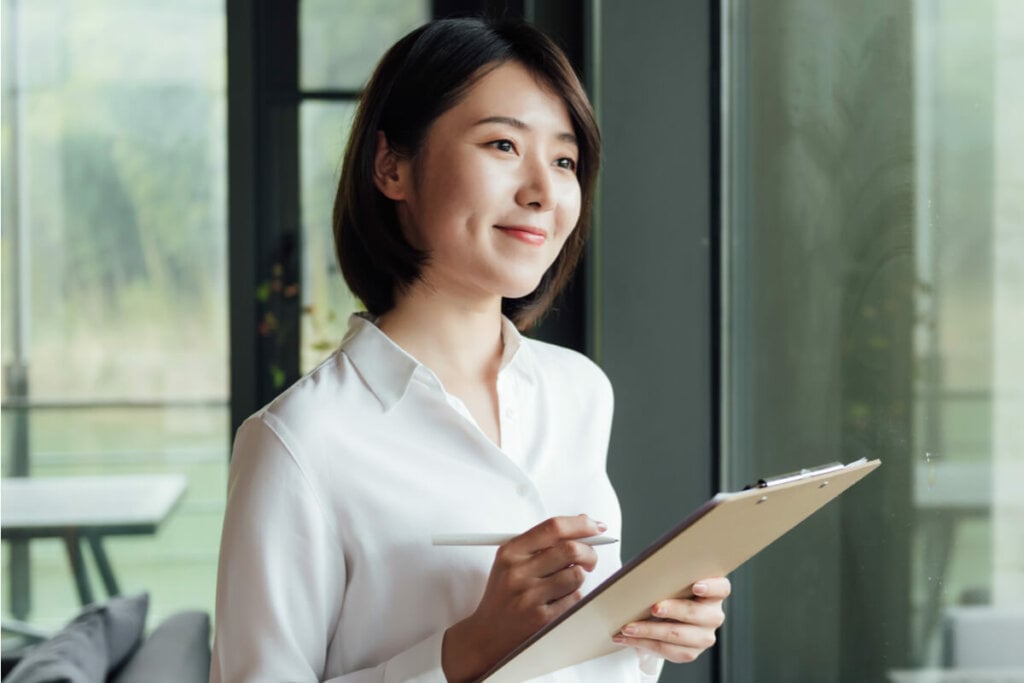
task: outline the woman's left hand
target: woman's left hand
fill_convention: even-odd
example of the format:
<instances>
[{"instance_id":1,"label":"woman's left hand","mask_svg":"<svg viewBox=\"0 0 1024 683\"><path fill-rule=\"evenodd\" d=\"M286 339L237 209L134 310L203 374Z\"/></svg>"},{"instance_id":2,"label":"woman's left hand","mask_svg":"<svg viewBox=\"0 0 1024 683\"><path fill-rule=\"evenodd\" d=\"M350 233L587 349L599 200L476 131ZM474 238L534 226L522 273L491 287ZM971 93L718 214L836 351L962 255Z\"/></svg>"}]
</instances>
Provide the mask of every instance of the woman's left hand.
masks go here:
<instances>
[{"instance_id":1,"label":"woman's left hand","mask_svg":"<svg viewBox=\"0 0 1024 683\"><path fill-rule=\"evenodd\" d=\"M676 663L692 662L703 652L716 642L715 631L724 621L723 601L731 594L731 584L727 578L703 579L692 586L693 597L662 600L653 606L651 612L653 618L628 624L612 639L617 643L643 649Z\"/></svg>"}]
</instances>

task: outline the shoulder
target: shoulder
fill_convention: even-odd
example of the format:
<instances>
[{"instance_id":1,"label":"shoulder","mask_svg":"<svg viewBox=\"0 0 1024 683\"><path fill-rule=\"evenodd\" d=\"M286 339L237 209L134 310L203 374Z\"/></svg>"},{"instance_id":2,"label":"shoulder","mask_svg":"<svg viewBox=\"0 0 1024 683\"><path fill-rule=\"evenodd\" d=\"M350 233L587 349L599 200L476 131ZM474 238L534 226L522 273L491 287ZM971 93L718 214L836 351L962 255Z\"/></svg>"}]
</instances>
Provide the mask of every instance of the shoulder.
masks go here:
<instances>
[{"instance_id":1,"label":"shoulder","mask_svg":"<svg viewBox=\"0 0 1024 683\"><path fill-rule=\"evenodd\" d=\"M363 413L371 412L377 404L356 370L350 364L341 350L336 350L320 364L247 419L236 434L236 456L240 450L260 450L283 451L301 467L308 466L310 459L321 454L318 445L325 435L333 433L339 426L339 422L360 424L365 421Z\"/></svg>"},{"instance_id":2,"label":"shoulder","mask_svg":"<svg viewBox=\"0 0 1024 683\"><path fill-rule=\"evenodd\" d=\"M536 361L540 370L547 374L553 373L565 375L583 382L591 382L595 384L606 385L610 388L610 383L604 371L591 359L578 351L554 344L530 338L523 338L523 344Z\"/></svg>"},{"instance_id":3,"label":"shoulder","mask_svg":"<svg viewBox=\"0 0 1024 683\"><path fill-rule=\"evenodd\" d=\"M610 405L613 399L613 388L605 372L589 357L572 349L533 339L524 338L523 343L534 363L536 374L546 384L558 386L562 390L569 391L591 401L596 400Z\"/></svg>"},{"instance_id":4,"label":"shoulder","mask_svg":"<svg viewBox=\"0 0 1024 683\"><path fill-rule=\"evenodd\" d=\"M234 438L229 478L233 484L246 489L255 488L280 498L281 503L329 511L333 491L324 485L331 477L334 463L344 459L348 451L345 440L338 437L352 424L365 424L357 411L367 409L368 401L358 396L361 382L358 373L345 363L343 354L337 351L241 424Z\"/></svg>"},{"instance_id":5,"label":"shoulder","mask_svg":"<svg viewBox=\"0 0 1024 683\"><path fill-rule=\"evenodd\" d=\"M341 349L337 349L318 365L298 380L255 414L253 418L274 423L282 423L293 426L316 427L318 422L332 415L346 414L366 403L366 399L372 396L359 374L349 361Z\"/></svg>"}]
</instances>

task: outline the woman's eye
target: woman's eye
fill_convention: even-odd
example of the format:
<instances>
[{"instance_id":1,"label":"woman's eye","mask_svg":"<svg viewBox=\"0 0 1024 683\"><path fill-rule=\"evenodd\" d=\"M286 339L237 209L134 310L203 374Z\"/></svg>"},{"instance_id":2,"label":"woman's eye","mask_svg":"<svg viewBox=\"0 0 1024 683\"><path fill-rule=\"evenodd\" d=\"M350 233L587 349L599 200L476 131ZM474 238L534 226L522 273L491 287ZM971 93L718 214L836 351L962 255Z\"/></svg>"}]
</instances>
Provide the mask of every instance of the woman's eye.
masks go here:
<instances>
[{"instance_id":1,"label":"woman's eye","mask_svg":"<svg viewBox=\"0 0 1024 683\"><path fill-rule=\"evenodd\" d=\"M556 160L556 165L561 168L573 171L577 170L576 169L576 162L572 158L564 157Z\"/></svg>"},{"instance_id":2,"label":"woman's eye","mask_svg":"<svg viewBox=\"0 0 1024 683\"><path fill-rule=\"evenodd\" d=\"M492 146L500 151L505 152L513 152L515 148L513 144L510 140L506 140L498 140L491 143Z\"/></svg>"}]
</instances>

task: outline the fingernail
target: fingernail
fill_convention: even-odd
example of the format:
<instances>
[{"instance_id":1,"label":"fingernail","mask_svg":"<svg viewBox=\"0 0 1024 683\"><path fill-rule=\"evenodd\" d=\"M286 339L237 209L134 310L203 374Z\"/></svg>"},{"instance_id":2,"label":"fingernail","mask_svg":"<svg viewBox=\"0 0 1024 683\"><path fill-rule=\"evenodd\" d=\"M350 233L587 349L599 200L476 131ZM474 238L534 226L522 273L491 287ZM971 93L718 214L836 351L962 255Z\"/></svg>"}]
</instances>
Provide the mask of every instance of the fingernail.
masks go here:
<instances>
[{"instance_id":1,"label":"fingernail","mask_svg":"<svg viewBox=\"0 0 1024 683\"><path fill-rule=\"evenodd\" d=\"M620 634L616 634L612 637L613 642L620 643L624 643L625 641L625 637Z\"/></svg>"},{"instance_id":2,"label":"fingernail","mask_svg":"<svg viewBox=\"0 0 1024 683\"><path fill-rule=\"evenodd\" d=\"M608 528L607 524L603 522L598 521L594 521L599 531L602 532L606 531Z\"/></svg>"},{"instance_id":3,"label":"fingernail","mask_svg":"<svg viewBox=\"0 0 1024 683\"><path fill-rule=\"evenodd\" d=\"M707 584L702 582L694 583L692 590L694 594L699 596L706 594L708 589Z\"/></svg>"},{"instance_id":4,"label":"fingernail","mask_svg":"<svg viewBox=\"0 0 1024 683\"><path fill-rule=\"evenodd\" d=\"M664 605L660 603L654 605L652 609L652 613L656 616L664 616L667 611Z\"/></svg>"},{"instance_id":5,"label":"fingernail","mask_svg":"<svg viewBox=\"0 0 1024 683\"><path fill-rule=\"evenodd\" d=\"M626 635L635 635L640 631L637 627L633 625L628 625L622 628L622 633Z\"/></svg>"}]
</instances>

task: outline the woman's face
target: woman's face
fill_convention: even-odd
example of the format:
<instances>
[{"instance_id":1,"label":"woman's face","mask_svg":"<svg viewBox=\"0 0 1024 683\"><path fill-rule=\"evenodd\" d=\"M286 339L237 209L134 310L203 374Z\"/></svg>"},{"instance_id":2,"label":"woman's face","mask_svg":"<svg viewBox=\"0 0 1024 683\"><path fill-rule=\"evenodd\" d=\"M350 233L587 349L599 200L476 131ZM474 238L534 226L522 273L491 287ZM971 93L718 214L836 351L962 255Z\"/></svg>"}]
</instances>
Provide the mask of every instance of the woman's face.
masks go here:
<instances>
[{"instance_id":1,"label":"woman's face","mask_svg":"<svg viewBox=\"0 0 1024 683\"><path fill-rule=\"evenodd\" d=\"M400 162L400 172L410 179L398 204L399 215L410 242L431 255L422 273L425 284L463 300L492 301L496 297L517 298L531 293L559 253L580 216L581 192L575 170L579 152L568 111L562 99L538 82L533 75L517 62L507 62L481 77L458 104L436 119L428 130L423 146L413 160Z\"/></svg>"}]
</instances>

